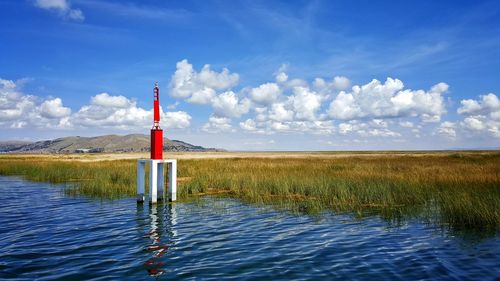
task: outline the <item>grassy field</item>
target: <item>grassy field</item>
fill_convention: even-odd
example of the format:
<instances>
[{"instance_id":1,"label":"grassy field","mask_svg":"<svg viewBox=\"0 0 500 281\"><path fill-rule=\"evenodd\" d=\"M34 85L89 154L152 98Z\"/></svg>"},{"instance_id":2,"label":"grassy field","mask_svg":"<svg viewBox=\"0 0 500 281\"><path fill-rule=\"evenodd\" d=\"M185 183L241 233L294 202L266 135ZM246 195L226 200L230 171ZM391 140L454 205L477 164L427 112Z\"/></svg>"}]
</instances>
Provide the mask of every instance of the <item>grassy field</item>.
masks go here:
<instances>
[{"instance_id":1,"label":"grassy field","mask_svg":"<svg viewBox=\"0 0 500 281\"><path fill-rule=\"evenodd\" d=\"M495 231L499 227L500 185L500 152L471 152L380 153L244 153L205 154L179 155L178 172L179 182L178 197L182 200L204 195L228 196L257 204L269 204L279 208L308 213L318 213L324 210L353 213L358 216L377 214L390 221L399 222L411 217L457 229L487 229ZM30 180L54 183L74 183L74 187L67 189L68 193L103 198L116 198L136 195L136 161L129 159L110 161L99 161L98 156L90 160L85 156L47 156L1 155L0 160L0 175L21 175Z\"/></svg>"}]
</instances>

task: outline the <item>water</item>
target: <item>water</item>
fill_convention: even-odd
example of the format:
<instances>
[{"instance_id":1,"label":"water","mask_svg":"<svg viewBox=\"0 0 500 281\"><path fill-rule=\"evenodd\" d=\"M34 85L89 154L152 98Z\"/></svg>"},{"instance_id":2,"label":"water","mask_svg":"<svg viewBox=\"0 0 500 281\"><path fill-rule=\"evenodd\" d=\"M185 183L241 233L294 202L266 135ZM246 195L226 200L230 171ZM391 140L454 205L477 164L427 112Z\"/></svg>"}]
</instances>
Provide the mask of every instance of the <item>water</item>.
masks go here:
<instances>
[{"instance_id":1,"label":"water","mask_svg":"<svg viewBox=\"0 0 500 281\"><path fill-rule=\"evenodd\" d=\"M134 199L111 201L65 197L60 187L29 182L13 177L0 177L0 279L38 280L113 280L188 279L289 280L293 279L344 280L415 280L419 279L460 280L494 280L500 278L499 261L500 244L496 236L477 239L460 237L421 223L413 222L393 227L376 217L357 220L350 217L330 214L320 217L301 216L243 204L235 200L206 198L197 203L181 203L151 207L147 204L138 207Z\"/></svg>"}]
</instances>

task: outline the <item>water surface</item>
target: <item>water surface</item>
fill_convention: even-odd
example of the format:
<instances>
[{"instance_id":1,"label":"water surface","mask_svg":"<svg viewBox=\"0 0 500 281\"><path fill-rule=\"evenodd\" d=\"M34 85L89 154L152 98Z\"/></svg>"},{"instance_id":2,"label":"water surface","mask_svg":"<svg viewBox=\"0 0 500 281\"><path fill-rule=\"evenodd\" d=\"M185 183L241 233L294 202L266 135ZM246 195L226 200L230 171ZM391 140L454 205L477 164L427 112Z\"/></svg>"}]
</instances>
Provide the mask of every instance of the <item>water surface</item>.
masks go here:
<instances>
[{"instance_id":1,"label":"water surface","mask_svg":"<svg viewBox=\"0 0 500 281\"><path fill-rule=\"evenodd\" d=\"M151 207L147 204L137 206L134 198L112 201L67 197L61 192L62 187L30 182L14 177L0 177L0 279L37 280L129 280L173 279L304 280L308 279L327 280L494 280L500 278L499 258L500 246L497 236L476 238L456 236L433 226L411 221L398 226L391 226L376 216L358 220L346 215L327 214L319 218L280 212L267 208L246 205L235 200L206 198L197 203L180 203Z\"/></svg>"}]
</instances>

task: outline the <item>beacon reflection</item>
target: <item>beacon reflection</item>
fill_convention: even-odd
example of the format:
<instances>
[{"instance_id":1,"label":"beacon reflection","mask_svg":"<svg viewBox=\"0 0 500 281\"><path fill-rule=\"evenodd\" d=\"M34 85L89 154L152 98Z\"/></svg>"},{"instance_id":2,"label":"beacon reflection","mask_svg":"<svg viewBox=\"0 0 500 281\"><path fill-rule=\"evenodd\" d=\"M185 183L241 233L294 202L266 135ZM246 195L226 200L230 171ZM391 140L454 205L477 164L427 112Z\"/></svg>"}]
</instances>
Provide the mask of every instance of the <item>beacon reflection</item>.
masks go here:
<instances>
[{"instance_id":1,"label":"beacon reflection","mask_svg":"<svg viewBox=\"0 0 500 281\"><path fill-rule=\"evenodd\" d=\"M176 212L174 204L168 204L166 205L151 205L149 211L149 219L150 227L147 233L147 237L149 238L149 242L144 250L151 253L150 258L144 262L144 266L150 276L157 277L166 273L165 266L168 260L166 255L173 244L172 242L176 232L173 228L176 223Z\"/></svg>"}]
</instances>

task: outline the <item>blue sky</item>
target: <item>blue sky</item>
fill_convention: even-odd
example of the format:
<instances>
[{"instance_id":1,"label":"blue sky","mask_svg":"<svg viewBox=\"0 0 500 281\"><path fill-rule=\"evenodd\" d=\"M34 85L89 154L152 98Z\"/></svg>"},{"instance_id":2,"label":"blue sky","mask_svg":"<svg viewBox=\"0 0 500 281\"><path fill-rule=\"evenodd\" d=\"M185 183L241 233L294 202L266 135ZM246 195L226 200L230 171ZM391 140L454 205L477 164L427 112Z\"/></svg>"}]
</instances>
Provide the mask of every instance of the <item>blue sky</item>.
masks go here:
<instances>
[{"instance_id":1,"label":"blue sky","mask_svg":"<svg viewBox=\"0 0 500 281\"><path fill-rule=\"evenodd\" d=\"M48 0L0 1L0 139L44 139L72 135L90 136L108 133L147 133L151 125L152 89L156 80L161 86L162 123L168 137L207 146L239 150L317 150L485 148L500 147L500 76L500 4L496 1L161 1L122 1Z\"/></svg>"}]
</instances>

